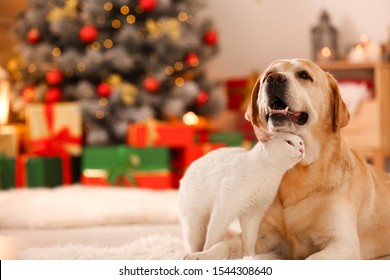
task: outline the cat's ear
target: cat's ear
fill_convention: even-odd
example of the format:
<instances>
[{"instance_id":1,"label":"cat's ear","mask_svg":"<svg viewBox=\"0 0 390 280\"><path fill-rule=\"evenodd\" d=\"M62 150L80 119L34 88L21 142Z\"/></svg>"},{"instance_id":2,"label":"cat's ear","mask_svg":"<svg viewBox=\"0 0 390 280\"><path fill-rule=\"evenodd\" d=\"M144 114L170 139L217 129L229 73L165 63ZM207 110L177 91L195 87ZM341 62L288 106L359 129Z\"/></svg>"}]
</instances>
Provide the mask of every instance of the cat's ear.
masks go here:
<instances>
[{"instance_id":1,"label":"cat's ear","mask_svg":"<svg viewBox=\"0 0 390 280\"><path fill-rule=\"evenodd\" d=\"M273 137L273 133L267 131L262 129L255 125L253 125L254 132L256 136L256 137L259 141L263 143L268 142L271 137L272 135Z\"/></svg>"}]
</instances>

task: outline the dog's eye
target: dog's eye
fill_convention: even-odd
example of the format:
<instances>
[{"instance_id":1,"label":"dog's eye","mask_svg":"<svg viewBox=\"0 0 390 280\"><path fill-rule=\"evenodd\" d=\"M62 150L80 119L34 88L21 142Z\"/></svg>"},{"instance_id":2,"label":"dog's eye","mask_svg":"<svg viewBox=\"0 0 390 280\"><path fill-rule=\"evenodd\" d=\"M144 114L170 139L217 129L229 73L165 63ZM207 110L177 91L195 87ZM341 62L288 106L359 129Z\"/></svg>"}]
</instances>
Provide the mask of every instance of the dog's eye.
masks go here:
<instances>
[{"instance_id":1,"label":"dog's eye","mask_svg":"<svg viewBox=\"0 0 390 280\"><path fill-rule=\"evenodd\" d=\"M312 77L308 74L308 72L303 70L303 71L298 72L299 79L300 78L306 80L308 80L313 81Z\"/></svg>"}]
</instances>

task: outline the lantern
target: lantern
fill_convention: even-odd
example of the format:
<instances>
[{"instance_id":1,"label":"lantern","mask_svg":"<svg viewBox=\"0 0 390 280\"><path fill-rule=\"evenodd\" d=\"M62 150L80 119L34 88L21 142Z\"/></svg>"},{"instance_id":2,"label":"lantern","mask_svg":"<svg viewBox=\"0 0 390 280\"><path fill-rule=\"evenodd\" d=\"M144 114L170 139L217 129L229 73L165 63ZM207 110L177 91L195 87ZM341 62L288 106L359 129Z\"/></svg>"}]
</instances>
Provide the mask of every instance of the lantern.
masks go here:
<instances>
[{"instance_id":1,"label":"lantern","mask_svg":"<svg viewBox=\"0 0 390 280\"><path fill-rule=\"evenodd\" d=\"M5 125L8 121L9 114L10 96L10 83L8 79L8 75L6 71L2 68L0 66L0 125Z\"/></svg>"},{"instance_id":2,"label":"lantern","mask_svg":"<svg viewBox=\"0 0 390 280\"><path fill-rule=\"evenodd\" d=\"M314 60L321 62L335 60L337 57L337 29L331 25L328 13L324 10L321 14L319 24L313 28L312 28L311 32L312 42L312 55Z\"/></svg>"},{"instance_id":3,"label":"lantern","mask_svg":"<svg viewBox=\"0 0 390 280\"><path fill-rule=\"evenodd\" d=\"M10 99L10 82L8 79L8 73L4 69L0 67L0 155L4 155L8 157L16 157L18 150L18 140L19 138L17 129L15 126L7 125L9 115Z\"/></svg>"}]
</instances>

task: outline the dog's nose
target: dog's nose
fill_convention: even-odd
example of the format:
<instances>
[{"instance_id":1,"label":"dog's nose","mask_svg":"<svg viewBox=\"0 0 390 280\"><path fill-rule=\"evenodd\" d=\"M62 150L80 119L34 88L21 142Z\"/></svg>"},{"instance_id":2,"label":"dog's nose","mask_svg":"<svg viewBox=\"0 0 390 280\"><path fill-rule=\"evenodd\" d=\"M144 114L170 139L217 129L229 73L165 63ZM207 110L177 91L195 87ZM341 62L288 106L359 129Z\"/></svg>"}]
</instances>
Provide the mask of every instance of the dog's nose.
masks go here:
<instances>
[{"instance_id":1,"label":"dog's nose","mask_svg":"<svg viewBox=\"0 0 390 280\"><path fill-rule=\"evenodd\" d=\"M272 84L284 84L287 80L286 76L284 74L278 73L272 73L268 75L267 80L266 78L267 83Z\"/></svg>"}]
</instances>

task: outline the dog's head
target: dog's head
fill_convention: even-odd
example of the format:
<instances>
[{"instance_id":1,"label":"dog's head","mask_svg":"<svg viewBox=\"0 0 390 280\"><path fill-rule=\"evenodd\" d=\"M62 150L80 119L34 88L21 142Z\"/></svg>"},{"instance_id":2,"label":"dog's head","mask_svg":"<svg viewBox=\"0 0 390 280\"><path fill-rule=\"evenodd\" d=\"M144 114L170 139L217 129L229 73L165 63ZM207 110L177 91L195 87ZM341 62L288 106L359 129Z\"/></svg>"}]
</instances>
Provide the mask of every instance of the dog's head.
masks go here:
<instances>
[{"instance_id":1,"label":"dog's head","mask_svg":"<svg viewBox=\"0 0 390 280\"><path fill-rule=\"evenodd\" d=\"M273 131L285 131L299 134L301 132L312 126L321 126L322 129L328 129L334 132L338 133L339 129L347 125L349 120L349 113L340 95L338 88L337 83L331 74L325 72L319 67L311 61L303 59L296 59L292 60L278 60L272 63L256 83L252 92L252 96L245 115L246 119L250 121L256 126Z\"/></svg>"},{"instance_id":2,"label":"dog's head","mask_svg":"<svg viewBox=\"0 0 390 280\"><path fill-rule=\"evenodd\" d=\"M332 75L323 71L321 68L309 60L303 59L295 59L293 60L278 60L272 63L258 80L252 92L252 96L245 115L246 119L254 125L274 132L279 131L295 133L303 137L305 141L310 143L313 137L326 137L335 133L339 134L340 129L348 124L349 120L349 114L345 104L341 98L337 83Z\"/></svg>"}]
</instances>

